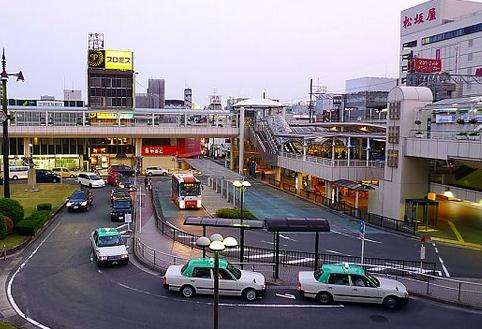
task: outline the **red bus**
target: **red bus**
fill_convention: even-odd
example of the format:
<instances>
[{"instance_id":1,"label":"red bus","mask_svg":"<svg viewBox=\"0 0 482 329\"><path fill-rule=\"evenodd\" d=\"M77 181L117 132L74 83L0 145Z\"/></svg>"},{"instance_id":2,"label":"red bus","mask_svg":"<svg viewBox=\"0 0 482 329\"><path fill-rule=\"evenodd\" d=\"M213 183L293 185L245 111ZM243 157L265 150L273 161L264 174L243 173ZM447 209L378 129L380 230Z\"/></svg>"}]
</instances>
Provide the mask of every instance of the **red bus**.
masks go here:
<instances>
[{"instance_id":1,"label":"red bus","mask_svg":"<svg viewBox=\"0 0 482 329\"><path fill-rule=\"evenodd\" d=\"M171 196L172 200L176 203L179 209L199 209L202 207L201 194L201 182L191 174L173 174L172 177L172 192Z\"/></svg>"}]
</instances>

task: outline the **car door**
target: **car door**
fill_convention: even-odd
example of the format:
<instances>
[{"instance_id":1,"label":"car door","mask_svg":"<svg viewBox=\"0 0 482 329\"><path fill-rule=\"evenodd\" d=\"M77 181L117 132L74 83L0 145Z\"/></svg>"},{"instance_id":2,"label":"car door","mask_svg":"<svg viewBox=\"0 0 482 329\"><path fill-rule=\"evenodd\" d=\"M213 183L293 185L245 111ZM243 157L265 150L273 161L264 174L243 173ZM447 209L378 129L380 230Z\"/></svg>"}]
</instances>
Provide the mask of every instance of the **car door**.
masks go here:
<instances>
[{"instance_id":1,"label":"car door","mask_svg":"<svg viewBox=\"0 0 482 329\"><path fill-rule=\"evenodd\" d=\"M214 284L211 269L206 267L195 267L193 270L192 275L188 283L193 285L197 293L202 294L213 294L213 290Z\"/></svg>"},{"instance_id":2,"label":"car door","mask_svg":"<svg viewBox=\"0 0 482 329\"><path fill-rule=\"evenodd\" d=\"M333 295L334 300L339 301L351 301L351 296L353 292L351 287L349 275L347 274L336 273L332 273L329 277L327 283L327 287L328 291Z\"/></svg>"},{"instance_id":3,"label":"car door","mask_svg":"<svg viewBox=\"0 0 482 329\"><path fill-rule=\"evenodd\" d=\"M366 303L380 303L381 296L379 291L377 287L369 280L365 276L350 274L351 279L353 296L352 297L353 301L361 302Z\"/></svg>"},{"instance_id":4,"label":"car door","mask_svg":"<svg viewBox=\"0 0 482 329\"><path fill-rule=\"evenodd\" d=\"M220 267L219 272L219 291L221 295L240 295L240 289L239 282L225 269Z\"/></svg>"}]
</instances>

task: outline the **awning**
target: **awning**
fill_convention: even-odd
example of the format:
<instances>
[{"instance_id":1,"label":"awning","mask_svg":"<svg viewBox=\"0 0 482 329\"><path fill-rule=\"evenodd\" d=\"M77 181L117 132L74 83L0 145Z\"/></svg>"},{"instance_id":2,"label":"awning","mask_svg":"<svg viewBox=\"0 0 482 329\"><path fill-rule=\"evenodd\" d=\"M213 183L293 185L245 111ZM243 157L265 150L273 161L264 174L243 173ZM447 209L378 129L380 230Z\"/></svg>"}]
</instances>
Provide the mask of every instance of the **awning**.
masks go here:
<instances>
[{"instance_id":1,"label":"awning","mask_svg":"<svg viewBox=\"0 0 482 329\"><path fill-rule=\"evenodd\" d=\"M333 182L334 184L339 186L348 188L352 190L359 191L364 191L368 190L373 189L373 188L367 185L361 184L357 182L349 180L344 179L340 179Z\"/></svg>"},{"instance_id":2,"label":"awning","mask_svg":"<svg viewBox=\"0 0 482 329\"><path fill-rule=\"evenodd\" d=\"M283 218L270 218L265 220L267 230L270 232L330 232L330 226L328 220L323 218L319 218L295 217L297 218L289 217L285 217Z\"/></svg>"},{"instance_id":3,"label":"awning","mask_svg":"<svg viewBox=\"0 0 482 329\"><path fill-rule=\"evenodd\" d=\"M223 227L234 228L257 229L264 229L264 221L261 220L245 219L242 222L241 219L216 218L209 217L187 217L184 222L184 225L204 226L209 227Z\"/></svg>"}]
</instances>

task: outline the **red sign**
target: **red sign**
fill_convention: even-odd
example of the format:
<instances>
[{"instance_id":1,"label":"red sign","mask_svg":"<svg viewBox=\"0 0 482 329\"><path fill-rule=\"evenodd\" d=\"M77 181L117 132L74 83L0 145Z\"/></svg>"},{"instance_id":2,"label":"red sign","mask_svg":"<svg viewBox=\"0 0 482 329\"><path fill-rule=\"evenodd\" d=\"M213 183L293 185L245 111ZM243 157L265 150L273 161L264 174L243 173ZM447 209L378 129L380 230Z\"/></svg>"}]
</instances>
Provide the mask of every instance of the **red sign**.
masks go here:
<instances>
[{"instance_id":1,"label":"red sign","mask_svg":"<svg viewBox=\"0 0 482 329\"><path fill-rule=\"evenodd\" d=\"M170 155L176 155L177 151L177 147L175 146L143 146L142 149L142 155L145 156L151 156Z\"/></svg>"},{"instance_id":2,"label":"red sign","mask_svg":"<svg viewBox=\"0 0 482 329\"><path fill-rule=\"evenodd\" d=\"M419 58L415 58L411 60L410 68L410 72L428 73L432 73L439 72L442 70L442 64L440 59L431 59Z\"/></svg>"},{"instance_id":3,"label":"red sign","mask_svg":"<svg viewBox=\"0 0 482 329\"><path fill-rule=\"evenodd\" d=\"M408 16L404 16L402 19L402 25L404 29L406 29L413 25L417 25L422 24L426 21L432 21L436 20L436 9L434 8L429 8L427 12L421 12L415 13L413 17Z\"/></svg>"}]
</instances>

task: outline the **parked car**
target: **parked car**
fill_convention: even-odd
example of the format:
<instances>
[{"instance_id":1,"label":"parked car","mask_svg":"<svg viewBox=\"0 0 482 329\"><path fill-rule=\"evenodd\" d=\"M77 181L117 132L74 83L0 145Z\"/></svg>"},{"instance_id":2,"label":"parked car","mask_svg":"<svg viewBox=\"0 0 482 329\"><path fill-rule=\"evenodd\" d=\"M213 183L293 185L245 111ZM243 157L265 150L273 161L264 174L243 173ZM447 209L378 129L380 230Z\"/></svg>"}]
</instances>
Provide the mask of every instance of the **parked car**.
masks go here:
<instances>
[{"instance_id":1,"label":"parked car","mask_svg":"<svg viewBox=\"0 0 482 329\"><path fill-rule=\"evenodd\" d=\"M169 173L168 172L167 170L160 167L147 167L145 171L147 176L165 176Z\"/></svg>"},{"instance_id":2,"label":"parked car","mask_svg":"<svg viewBox=\"0 0 482 329\"><path fill-rule=\"evenodd\" d=\"M329 304L333 302L352 302L373 303L382 304L390 309L395 309L403 305L408 302L408 293L406 288L402 283L395 280L382 277L377 277L373 276L364 270L361 266L345 263L343 264L324 264L319 270L313 271L303 271L298 273L298 284L297 289L304 297L317 299L321 304Z\"/></svg>"},{"instance_id":3,"label":"parked car","mask_svg":"<svg viewBox=\"0 0 482 329\"><path fill-rule=\"evenodd\" d=\"M9 175L10 179L14 180L23 179L28 179L28 174L29 166L10 166L9 169Z\"/></svg>"},{"instance_id":4,"label":"parked car","mask_svg":"<svg viewBox=\"0 0 482 329\"><path fill-rule=\"evenodd\" d=\"M60 176L52 171L44 169L36 169L36 179L37 183L59 183L61 179L60 180Z\"/></svg>"},{"instance_id":5,"label":"parked car","mask_svg":"<svg viewBox=\"0 0 482 329\"><path fill-rule=\"evenodd\" d=\"M81 185L91 187L104 187L105 185L105 181L95 173L80 173L78 176L78 181Z\"/></svg>"},{"instance_id":6,"label":"parked car","mask_svg":"<svg viewBox=\"0 0 482 329\"><path fill-rule=\"evenodd\" d=\"M118 177L122 175L121 174L113 171L114 172L109 172L107 178L107 184L108 184L112 186L117 186L118 181Z\"/></svg>"},{"instance_id":7,"label":"parked car","mask_svg":"<svg viewBox=\"0 0 482 329\"><path fill-rule=\"evenodd\" d=\"M116 172L124 176L134 176L134 170L130 167L126 165L111 165L109 169L109 173L114 172Z\"/></svg>"},{"instance_id":8,"label":"parked car","mask_svg":"<svg viewBox=\"0 0 482 329\"><path fill-rule=\"evenodd\" d=\"M56 167L52 168L52 171L58 174L63 178L73 178L77 177L77 174L74 172L64 167Z\"/></svg>"},{"instance_id":9,"label":"parked car","mask_svg":"<svg viewBox=\"0 0 482 329\"><path fill-rule=\"evenodd\" d=\"M184 265L173 265L169 266L163 278L163 286L172 291L178 291L186 298L190 298L197 294L213 294L214 281L213 276L214 260L210 258L200 258L191 260ZM253 301L264 295L266 287L265 278L261 273L243 270L239 270L224 259L220 259L219 262L219 291L220 295L242 296L249 301Z\"/></svg>"},{"instance_id":10,"label":"parked car","mask_svg":"<svg viewBox=\"0 0 482 329\"><path fill-rule=\"evenodd\" d=\"M115 228L98 228L92 232L90 237L93 256L98 266L111 265L124 265L128 263L129 257L126 246L122 237L118 230Z\"/></svg>"},{"instance_id":11,"label":"parked car","mask_svg":"<svg viewBox=\"0 0 482 329\"><path fill-rule=\"evenodd\" d=\"M134 182L130 178L123 176L119 176L117 180L117 187L122 188L124 188L131 192L136 190L135 189Z\"/></svg>"},{"instance_id":12,"label":"parked car","mask_svg":"<svg viewBox=\"0 0 482 329\"><path fill-rule=\"evenodd\" d=\"M121 188L116 188L111 191L111 206L115 200L127 200L131 202L132 204L132 199L129 190Z\"/></svg>"},{"instance_id":13,"label":"parked car","mask_svg":"<svg viewBox=\"0 0 482 329\"><path fill-rule=\"evenodd\" d=\"M124 222L125 220L126 215L128 214L132 215L132 205L131 200L121 199L118 200L114 200L112 203L111 220L111 221L118 222Z\"/></svg>"},{"instance_id":14,"label":"parked car","mask_svg":"<svg viewBox=\"0 0 482 329\"><path fill-rule=\"evenodd\" d=\"M88 190L79 190L81 191L76 191L69 197L66 205L69 212L70 211L74 211L79 210L86 211L92 206L93 198L92 193Z\"/></svg>"}]
</instances>

